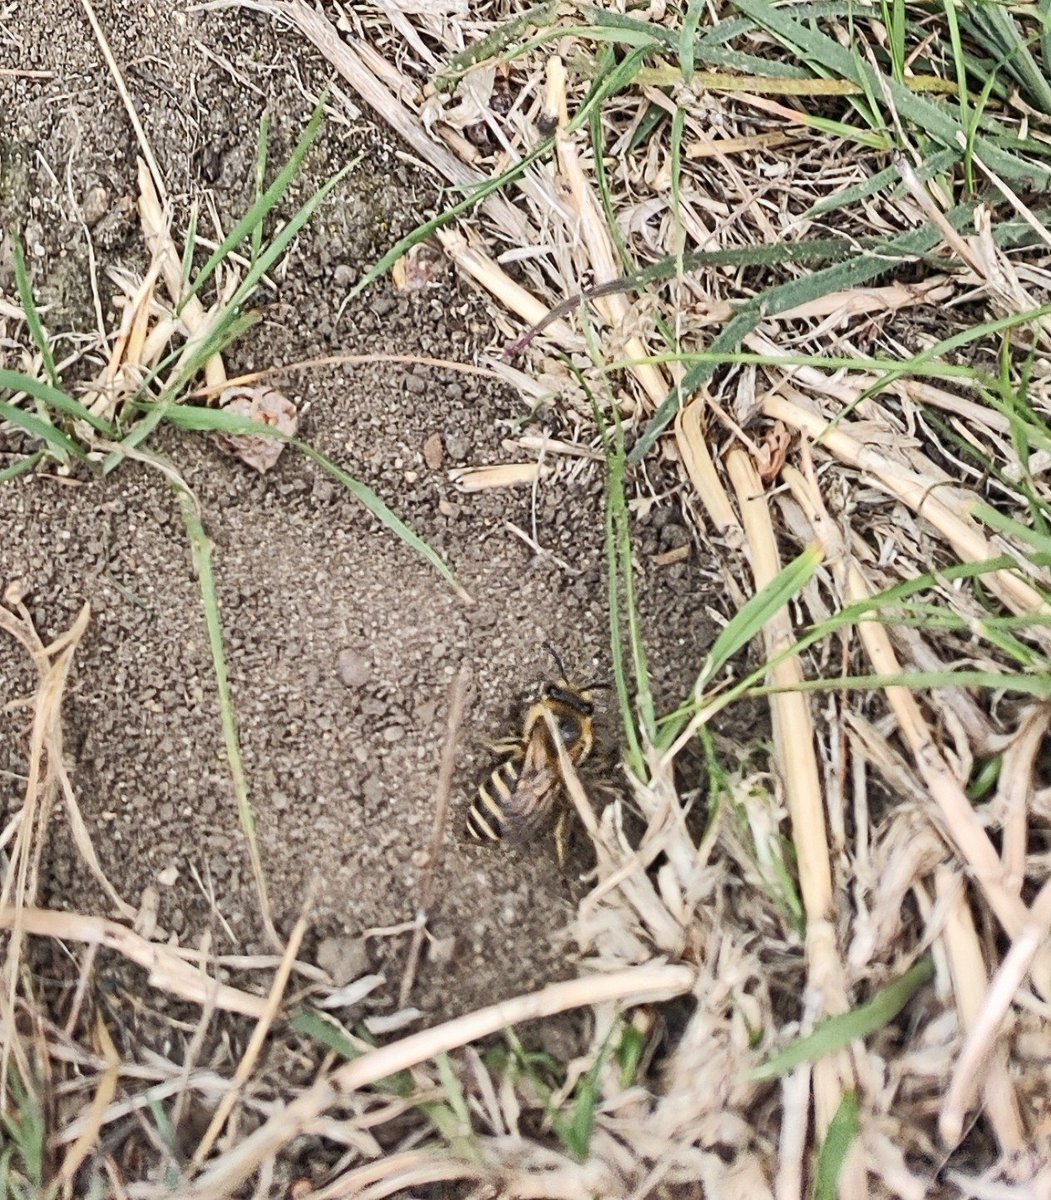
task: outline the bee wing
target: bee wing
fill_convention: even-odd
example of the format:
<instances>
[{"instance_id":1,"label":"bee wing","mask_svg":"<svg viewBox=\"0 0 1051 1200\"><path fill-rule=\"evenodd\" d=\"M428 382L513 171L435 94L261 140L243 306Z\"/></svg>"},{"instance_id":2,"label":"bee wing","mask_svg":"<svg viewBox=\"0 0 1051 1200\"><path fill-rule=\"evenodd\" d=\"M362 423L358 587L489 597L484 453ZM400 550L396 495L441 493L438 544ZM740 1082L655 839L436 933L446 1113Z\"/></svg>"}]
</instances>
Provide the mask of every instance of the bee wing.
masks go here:
<instances>
[{"instance_id":1,"label":"bee wing","mask_svg":"<svg viewBox=\"0 0 1051 1200\"><path fill-rule=\"evenodd\" d=\"M551 811L561 785L557 752L552 745L549 733L544 722L540 721L534 726L525 749L521 768L515 788L504 804L504 812L507 824L506 835L513 840L522 840L535 830Z\"/></svg>"}]
</instances>

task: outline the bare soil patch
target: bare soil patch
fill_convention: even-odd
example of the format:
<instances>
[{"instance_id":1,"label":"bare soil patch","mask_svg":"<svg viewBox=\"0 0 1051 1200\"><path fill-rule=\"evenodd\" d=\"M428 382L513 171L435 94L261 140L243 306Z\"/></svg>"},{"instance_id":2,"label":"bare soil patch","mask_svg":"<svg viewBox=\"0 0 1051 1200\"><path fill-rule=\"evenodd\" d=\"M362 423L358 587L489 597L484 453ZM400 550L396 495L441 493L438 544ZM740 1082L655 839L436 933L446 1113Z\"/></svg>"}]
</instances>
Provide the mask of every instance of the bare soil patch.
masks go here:
<instances>
[{"instance_id":1,"label":"bare soil patch","mask_svg":"<svg viewBox=\"0 0 1051 1200\"><path fill-rule=\"evenodd\" d=\"M430 367L379 365L300 373L286 389L302 409L304 437L373 488L446 558L477 603L469 608L318 468L288 452L272 475L260 477L203 439L167 434L158 441L199 496L213 541L239 727L278 925L287 931L316 878L315 936L351 937L413 917L430 833L448 684L462 661L474 678L432 930L443 943L442 961L425 961L414 1000L431 1015L454 1013L566 973L573 888L546 844L529 854L492 853L463 841L463 810L488 757L478 741L507 732L538 679L551 671L544 642L554 643L571 669L592 678L610 674L602 543L602 463L549 457L553 469L538 488L461 496L447 477L450 467L506 459L502 441L515 429L574 436L554 409L531 416L520 399L482 378ZM176 500L166 480L146 467L127 464L101 482L37 473L0 488L0 582L19 582L45 641L67 627L87 600L92 622L77 657L65 714L67 752L74 785L106 874L132 905L148 886L160 889L160 929L186 945L210 930L216 953L265 949L231 793L200 597ZM134 210L136 144L79 2L43 0L0 50L3 64L54 72L48 79L0 78L0 229L24 235L36 295L49 330L94 330L96 298L105 310L114 292L108 270L143 270L146 259ZM438 200L434 182L365 116L346 124L328 121L292 200L299 200L358 152L364 155L283 263L265 319L228 360L232 373L338 353L398 353L467 362L494 338L480 304L449 269L431 290L404 294L381 282L336 320L347 286ZM174 202L177 229L195 198L228 229L251 201L257 130L264 111L272 118L271 161L284 161L328 75L304 43L243 11L210 14L100 0L94 7L127 79ZM673 498L640 510L637 545L648 628L666 641L654 647L654 669L669 701L681 694L709 636L701 613L709 580L696 554L667 567L648 565L660 551L692 544ZM104 913L106 907L57 820L47 847L45 904ZM20 804L27 732L24 708L2 713L0 763L10 809ZM31 691L29 664L16 644L0 642L0 693L6 702ZM397 984L405 937L371 937L358 965L385 968ZM0 246L0 290L14 291L8 237ZM647 481L655 498L679 487L655 467ZM537 537L539 557L508 529L509 522ZM5 365L19 366L21 348L6 342ZM0 468L21 448L0 446ZM390 989L373 997L380 1009L393 1003ZM59 358L75 348L74 336L56 347Z\"/></svg>"}]
</instances>

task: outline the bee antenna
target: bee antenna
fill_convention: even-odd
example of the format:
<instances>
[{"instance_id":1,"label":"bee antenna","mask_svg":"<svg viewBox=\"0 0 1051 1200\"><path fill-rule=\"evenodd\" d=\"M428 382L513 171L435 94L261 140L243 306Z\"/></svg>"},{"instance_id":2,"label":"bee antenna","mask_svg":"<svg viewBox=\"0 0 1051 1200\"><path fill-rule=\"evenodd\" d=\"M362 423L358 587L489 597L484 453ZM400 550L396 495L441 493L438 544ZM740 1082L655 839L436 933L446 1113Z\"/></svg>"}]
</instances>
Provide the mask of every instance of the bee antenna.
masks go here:
<instances>
[{"instance_id":1,"label":"bee antenna","mask_svg":"<svg viewBox=\"0 0 1051 1200\"><path fill-rule=\"evenodd\" d=\"M600 690L612 690L613 684L607 680L598 680L581 685L581 690L589 692Z\"/></svg>"},{"instance_id":2,"label":"bee antenna","mask_svg":"<svg viewBox=\"0 0 1051 1200\"><path fill-rule=\"evenodd\" d=\"M568 679L564 665L558 653L550 643L545 643L545 648L550 653L556 664L560 672L561 678L564 682Z\"/></svg>"}]
</instances>

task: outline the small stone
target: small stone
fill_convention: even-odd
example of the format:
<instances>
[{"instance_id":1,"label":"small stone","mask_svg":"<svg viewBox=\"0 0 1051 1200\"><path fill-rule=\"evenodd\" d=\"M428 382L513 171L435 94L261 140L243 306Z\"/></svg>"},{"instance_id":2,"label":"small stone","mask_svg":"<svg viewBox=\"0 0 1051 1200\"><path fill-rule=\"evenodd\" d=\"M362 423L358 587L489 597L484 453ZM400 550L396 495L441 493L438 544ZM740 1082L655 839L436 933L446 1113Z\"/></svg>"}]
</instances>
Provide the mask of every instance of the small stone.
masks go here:
<instances>
[{"instance_id":1,"label":"small stone","mask_svg":"<svg viewBox=\"0 0 1051 1200\"><path fill-rule=\"evenodd\" d=\"M441 938L434 938L430 941L427 952L428 961L435 965L446 965L451 962L455 955L456 949L456 939L454 935Z\"/></svg>"},{"instance_id":2,"label":"small stone","mask_svg":"<svg viewBox=\"0 0 1051 1200\"><path fill-rule=\"evenodd\" d=\"M413 851L410 857L411 865L419 869L427 866L430 860L430 855L427 850L418 849Z\"/></svg>"},{"instance_id":3,"label":"small stone","mask_svg":"<svg viewBox=\"0 0 1051 1200\"><path fill-rule=\"evenodd\" d=\"M436 432L428 437L423 444L422 451L425 463L430 470L436 470L441 467L444 456L444 447L441 434Z\"/></svg>"},{"instance_id":4,"label":"small stone","mask_svg":"<svg viewBox=\"0 0 1051 1200\"><path fill-rule=\"evenodd\" d=\"M159 885L163 887L172 887L178 879L179 875L178 867L171 865L158 872L156 878Z\"/></svg>"},{"instance_id":5,"label":"small stone","mask_svg":"<svg viewBox=\"0 0 1051 1200\"><path fill-rule=\"evenodd\" d=\"M317 964L330 975L336 987L342 987L368 972L370 965L367 947L364 938L353 936L335 936L322 939L317 948Z\"/></svg>"},{"instance_id":6,"label":"small stone","mask_svg":"<svg viewBox=\"0 0 1051 1200\"><path fill-rule=\"evenodd\" d=\"M99 183L87 189L82 204L82 214L84 222L89 228L95 226L106 214L109 208L110 198L108 190Z\"/></svg>"},{"instance_id":7,"label":"small stone","mask_svg":"<svg viewBox=\"0 0 1051 1200\"><path fill-rule=\"evenodd\" d=\"M402 739L405 735L405 730L403 726L395 725L389 725L382 732L383 740L389 743L393 743Z\"/></svg>"},{"instance_id":8,"label":"small stone","mask_svg":"<svg viewBox=\"0 0 1051 1200\"><path fill-rule=\"evenodd\" d=\"M363 655L351 648L346 648L340 652L337 662L337 668L341 682L348 688L359 688L368 682L371 676L371 669L370 665Z\"/></svg>"},{"instance_id":9,"label":"small stone","mask_svg":"<svg viewBox=\"0 0 1051 1200\"><path fill-rule=\"evenodd\" d=\"M447 431L444 438L445 449L453 461L463 462L468 456L471 449L471 444L467 435L459 431Z\"/></svg>"}]
</instances>

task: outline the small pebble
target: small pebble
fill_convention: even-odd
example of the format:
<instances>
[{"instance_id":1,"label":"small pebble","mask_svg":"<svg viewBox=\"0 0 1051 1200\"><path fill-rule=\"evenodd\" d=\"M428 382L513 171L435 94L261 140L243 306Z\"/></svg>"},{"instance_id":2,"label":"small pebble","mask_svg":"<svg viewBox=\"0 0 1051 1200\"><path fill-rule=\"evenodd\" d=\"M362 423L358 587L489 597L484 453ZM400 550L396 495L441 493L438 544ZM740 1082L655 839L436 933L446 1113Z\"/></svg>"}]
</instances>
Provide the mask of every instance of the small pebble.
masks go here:
<instances>
[{"instance_id":1,"label":"small pebble","mask_svg":"<svg viewBox=\"0 0 1051 1200\"><path fill-rule=\"evenodd\" d=\"M89 228L95 226L106 214L109 208L110 197L107 189L100 184L96 184L88 189L82 203L82 215L85 223Z\"/></svg>"},{"instance_id":2,"label":"small pebble","mask_svg":"<svg viewBox=\"0 0 1051 1200\"><path fill-rule=\"evenodd\" d=\"M389 743L393 743L402 739L405 735L405 727L397 725L386 726L382 732L383 740Z\"/></svg>"},{"instance_id":3,"label":"small pebble","mask_svg":"<svg viewBox=\"0 0 1051 1200\"><path fill-rule=\"evenodd\" d=\"M354 936L334 936L322 939L317 948L317 964L330 975L336 987L342 987L366 973L370 967L367 947L363 938Z\"/></svg>"},{"instance_id":4,"label":"small pebble","mask_svg":"<svg viewBox=\"0 0 1051 1200\"><path fill-rule=\"evenodd\" d=\"M362 687L371 678L371 667L367 660L358 652L350 648L346 648L340 652L337 662L337 668L341 682L348 688L355 688Z\"/></svg>"},{"instance_id":5,"label":"small pebble","mask_svg":"<svg viewBox=\"0 0 1051 1200\"><path fill-rule=\"evenodd\" d=\"M462 461L466 459L470 452L471 446L469 438L463 433L459 431L447 431L444 438L445 449L453 461Z\"/></svg>"},{"instance_id":6,"label":"small pebble","mask_svg":"<svg viewBox=\"0 0 1051 1200\"><path fill-rule=\"evenodd\" d=\"M430 941L427 953L428 961L436 965L445 965L452 961L456 951L456 939L454 935L441 938L434 938Z\"/></svg>"},{"instance_id":7,"label":"small pebble","mask_svg":"<svg viewBox=\"0 0 1051 1200\"><path fill-rule=\"evenodd\" d=\"M444 456L444 447L441 434L436 432L428 437L423 444L422 451L425 463L430 470L436 470L441 467Z\"/></svg>"}]
</instances>

